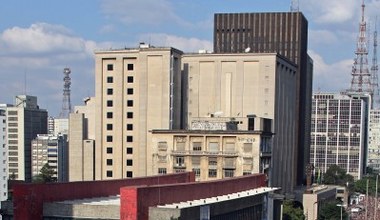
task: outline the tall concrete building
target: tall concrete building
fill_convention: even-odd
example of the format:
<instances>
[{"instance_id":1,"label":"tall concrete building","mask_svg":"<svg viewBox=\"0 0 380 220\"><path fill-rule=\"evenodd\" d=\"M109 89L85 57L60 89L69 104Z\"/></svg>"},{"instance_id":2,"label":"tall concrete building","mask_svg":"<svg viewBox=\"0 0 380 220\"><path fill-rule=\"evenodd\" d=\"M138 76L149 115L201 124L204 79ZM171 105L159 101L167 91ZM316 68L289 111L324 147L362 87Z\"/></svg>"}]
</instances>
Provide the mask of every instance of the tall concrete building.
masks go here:
<instances>
[{"instance_id":1,"label":"tall concrete building","mask_svg":"<svg viewBox=\"0 0 380 220\"><path fill-rule=\"evenodd\" d=\"M95 155L96 164L95 179L107 179L128 178L147 175L148 150L147 145L150 140L149 130L156 128L169 129L178 129L181 125L181 58L182 52L172 48L154 48L142 43L138 49L128 49L101 51L95 52L96 63L95 67L96 77L96 109L95 140L96 144Z\"/></svg>"},{"instance_id":2,"label":"tall concrete building","mask_svg":"<svg viewBox=\"0 0 380 220\"><path fill-rule=\"evenodd\" d=\"M305 173L305 165L309 163L309 158L310 142L309 138L310 132L310 126L312 86L313 66L311 58L307 55L308 37L308 22L301 12L280 12L276 13L227 13L215 14L214 19L214 53L242 53L246 52L263 53L278 53L286 57L297 65L296 82L297 98L296 104L297 122L296 135L297 139L295 153L295 166L291 168L296 175L295 182L299 185L303 184ZM280 158L273 157L273 161L281 161ZM275 181L275 185L281 185L279 181Z\"/></svg>"},{"instance_id":3,"label":"tall concrete building","mask_svg":"<svg viewBox=\"0 0 380 220\"><path fill-rule=\"evenodd\" d=\"M296 163L294 159L297 155L296 143L297 139L296 130L296 94L297 67L285 57L274 53L258 54L249 53L229 54L186 54L182 56L182 65L184 77L184 92L183 96L184 102L184 119L188 127L199 118L216 116L231 118L247 117L251 115L261 118L272 119L273 123L272 130L275 134L273 138L271 181L272 186L280 186L284 192L291 192L296 184Z\"/></svg>"},{"instance_id":4,"label":"tall concrete building","mask_svg":"<svg viewBox=\"0 0 380 220\"><path fill-rule=\"evenodd\" d=\"M0 129L1 133L0 138L0 201L3 201L7 199L8 193L8 183L7 185L8 180L7 157L8 153L7 149L6 138L7 133L6 128L7 128L6 123L6 112L4 108L3 110L1 105L0 108Z\"/></svg>"},{"instance_id":5,"label":"tall concrete building","mask_svg":"<svg viewBox=\"0 0 380 220\"><path fill-rule=\"evenodd\" d=\"M380 173L380 110L378 109L374 109L370 110L369 122L369 126L368 155L367 165L375 171Z\"/></svg>"},{"instance_id":6,"label":"tall concrete building","mask_svg":"<svg viewBox=\"0 0 380 220\"><path fill-rule=\"evenodd\" d=\"M361 179L366 165L365 157L366 151L366 145L367 139L365 138L366 128L366 104L364 100L357 97L351 97L347 95L327 93L319 93L313 95L311 137L311 146L310 159L315 168L316 172L320 170L323 174L332 165L337 165L351 175L356 179Z\"/></svg>"},{"instance_id":7,"label":"tall concrete building","mask_svg":"<svg viewBox=\"0 0 380 220\"><path fill-rule=\"evenodd\" d=\"M26 95L17 95L14 106L5 108L7 112L8 142L8 172L18 180L31 181L31 141L39 134L47 134L47 111L38 107L37 102L37 97Z\"/></svg>"}]
</instances>

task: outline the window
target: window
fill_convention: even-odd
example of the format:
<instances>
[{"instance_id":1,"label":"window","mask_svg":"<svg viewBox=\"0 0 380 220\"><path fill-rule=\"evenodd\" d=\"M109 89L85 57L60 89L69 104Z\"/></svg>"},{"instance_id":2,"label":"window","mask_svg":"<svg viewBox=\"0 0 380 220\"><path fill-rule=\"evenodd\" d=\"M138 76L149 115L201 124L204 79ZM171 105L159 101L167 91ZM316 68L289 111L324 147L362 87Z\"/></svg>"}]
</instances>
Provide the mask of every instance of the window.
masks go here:
<instances>
[{"instance_id":1,"label":"window","mask_svg":"<svg viewBox=\"0 0 380 220\"><path fill-rule=\"evenodd\" d=\"M113 148L111 147L107 147L106 152L107 150L107 154L112 154L113 152Z\"/></svg>"},{"instance_id":2,"label":"window","mask_svg":"<svg viewBox=\"0 0 380 220\"><path fill-rule=\"evenodd\" d=\"M107 124L107 130L113 130L113 124Z\"/></svg>"},{"instance_id":3,"label":"window","mask_svg":"<svg viewBox=\"0 0 380 220\"><path fill-rule=\"evenodd\" d=\"M128 166L133 166L133 160L131 159L127 159L126 164Z\"/></svg>"},{"instance_id":4,"label":"window","mask_svg":"<svg viewBox=\"0 0 380 220\"><path fill-rule=\"evenodd\" d=\"M113 83L113 77L109 76L108 78L107 76L107 83Z\"/></svg>"},{"instance_id":5,"label":"window","mask_svg":"<svg viewBox=\"0 0 380 220\"><path fill-rule=\"evenodd\" d=\"M129 147L127 147L127 154L133 154L133 148Z\"/></svg>"},{"instance_id":6,"label":"window","mask_svg":"<svg viewBox=\"0 0 380 220\"><path fill-rule=\"evenodd\" d=\"M113 64L107 64L107 69L108 71L112 71L113 69Z\"/></svg>"},{"instance_id":7,"label":"window","mask_svg":"<svg viewBox=\"0 0 380 220\"><path fill-rule=\"evenodd\" d=\"M107 103L107 107L112 107L113 105L113 101L112 100L108 100Z\"/></svg>"},{"instance_id":8,"label":"window","mask_svg":"<svg viewBox=\"0 0 380 220\"><path fill-rule=\"evenodd\" d=\"M133 107L133 100L127 100L127 106L129 107Z\"/></svg>"},{"instance_id":9,"label":"window","mask_svg":"<svg viewBox=\"0 0 380 220\"><path fill-rule=\"evenodd\" d=\"M134 79L133 76L128 76L127 79L128 84L129 83L133 83Z\"/></svg>"},{"instance_id":10,"label":"window","mask_svg":"<svg viewBox=\"0 0 380 220\"><path fill-rule=\"evenodd\" d=\"M225 152L235 152L235 143L231 142L227 142L225 146Z\"/></svg>"},{"instance_id":11,"label":"window","mask_svg":"<svg viewBox=\"0 0 380 220\"><path fill-rule=\"evenodd\" d=\"M217 158L215 157L209 157L209 166L217 166Z\"/></svg>"},{"instance_id":12,"label":"window","mask_svg":"<svg viewBox=\"0 0 380 220\"><path fill-rule=\"evenodd\" d=\"M219 150L219 143L217 142L210 142L209 145L209 152L218 152Z\"/></svg>"},{"instance_id":13,"label":"window","mask_svg":"<svg viewBox=\"0 0 380 220\"><path fill-rule=\"evenodd\" d=\"M224 177L234 177L234 170L232 169L228 169L224 170Z\"/></svg>"},{"instance_id":14,"label":"window","mask_svg":"<svg viewBox=\"0 0 380 220\"><path fill-rule=\"evenodd\" d=\"M193 142L192 147L193 145L193 151L201 151L202 149L202 143L200 142Z\"/></svg>"},{"instance_id":15,"label":"window","mask_svg":"<svg viewBox=\"0 0 380 220\"><path fill-rule=\"evenodd\" d=\"M127 112L127 118L133 118L133 112Z\"/></svg>"},{"instance_id":16,"label":"window","mask_svg":"<svg viewBox=\"0 0 380 220\"><path fill-rule=\"evenodd\" d=\"M217 177L217 169L209 169L208 172L208 176L212 178Z\"/></svg>"},{"instance_id":17,"label":"window","mask_svg":"<svg viewBox=\"0 0 380 220\"><path fill-rule=\"evenodd\" d=\"M130 95L132 95L134 92L133 88L128 88L127 90L127 94Z\"/></svg>"},{"instance_id":18,"label":"window","mask_svg":"<svg viewBox=\"0 0 380 220\"><path fill-rule=\"evenodd\" d=\"M112 142L113 140L113 136L109 135L106 137L107 142Z\"/></svg>"},{"instance_id":19,"label":"window","mask_svg":"<svg viewBox=\"0 0 380 220\"><path fill-rule=\"evenodd\" d=\"M127 130L133 130L133 124L127 124Z\"/></svg>"},{"instance_id":20,"label":"window","mask_svg":"<svg viewBox=\"0 0 380 220\"><path fill-rule=\"evenodd\" d=\"M158 174L166 174L167 173L167 169L165 168L158 168Z\"/></svg>"},{"instance_id":21,"label":"window","mask_svg":"<svg viewBox=\"0 0 380 220\"><path fill-rule=\"evenodd\" d=\"M133 136L127 136L127 138L126 136L127 142L133 142Z\"/></svg>"},{"instance_id":22,"label":"window","mask_svg":"<svg viewBox=\"0 0 380 220\"><path fill-rule=\"evenodd\" d=\"M107 177L112 177L113 176L113 172L111 171L107 171L106 174Z\"/></svg>"},{"instance_id":23,"label":"window","mask_svg":"<svg viewBox=\"0 0 380 220\"><path fill-rule=\"evenodd\" d=\"M176 166L181 166L179 167L186 165L184 164L185 162L184 157L180 156L178 157L175 158L176 164Z\"/></svg>"},{"instance_id":24,"label":"window","mask_svg":"<svg viewBox=\"0 0 380 220\"><path fill-rule=\"evenodd\" d=\"M113 163L112 159L107 159L106 164L107 162L108 167L109 166L113 165Z\"/></svg>"},{"instance_id":25,"label":"window","mask_svg":"<svg viewBox=\"0 0 380 220\"><path fill-rule=\"evenodd\" d=\"M134 67L134 65L132 64L127 64L127 70L129 71L133 71Z\"/></svg>"},{"instance_id":26,"label":"window","mask_svg":"<svg viewBox=\"0 0 380 220\"><path fill-rule=\"evenodd\" d=\"M200 168L193 168L192 170L195 174L196 177L200 177L201 172Z\"/></svg>"},{"instance_id":27,"label":"window","mask_svg":"<svg viewBox=\"0 0 380 220\"><path fill-rule=\"evenodd\" d=\"M107 91L107 95L112 95L113 93L113 89L112 88L108 88Z\"/></svg>"},{"instance_id":28,"label":"window","mask_svg":"<svg viewBox=\"0 0 380 220\"><path fill-rule=\"evenodd\" d=\"M107 112L107 118L113 118L113 113L111 112Z\"/></svg>"},{"instance_id":29,"label":"window","mask_svg":"<svg viewBox=\"0 0 380 220\"><path fill-rule=\"evenodd\" d=\"M244 152L245 153L251 153L252 151L252 143L245 143L243 144Z\"/></svg>"},{"instance_id":30,"label":"window","mask_svg":"<svg viewBox=\"0 0 380 220\"><path fill-rule=\"evenodd\" d=\"M126 173L126 177L131 178L133 177L133 175L132 171L127 171Z\"/></svg>"},{"instance_id":31,"label":"window","mask_svg":"<svg viewBox=\"0 0 380 220\"><path fill-rule=\"evenodd\" d=\"M195 166L200 166L201 162L201 157L192 157L192 164L193 168Z\"/></svg>"}]
</instances>

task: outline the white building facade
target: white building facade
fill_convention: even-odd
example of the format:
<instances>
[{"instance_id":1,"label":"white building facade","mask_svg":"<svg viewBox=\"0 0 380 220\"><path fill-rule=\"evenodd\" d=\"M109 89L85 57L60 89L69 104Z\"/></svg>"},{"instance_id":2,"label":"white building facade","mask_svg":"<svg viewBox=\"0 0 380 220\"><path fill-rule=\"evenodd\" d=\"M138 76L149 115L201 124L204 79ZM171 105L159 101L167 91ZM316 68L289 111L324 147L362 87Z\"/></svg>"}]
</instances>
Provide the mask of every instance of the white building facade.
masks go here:
<instances>
[{"instance_id":1,"label":"white building facade","mask_svg":"<svg viewBox=\"0 0 380 220\"><path fill-rule=\"evenodd\" d=\"M8 185L7 187L8 177L7 162L7 158L8 152L7 154L6 134L7 134L6 127L7 129L6 122L6 111L0 107L0 129L1 133L0 138L0 190L0 201L3 201L7 199Z\"/></svg>"},{"instance_id":2,"label":"white building facade","mask_svg":"<svg viewBox=\"0 0 380 220\"><path fill-rule=\"evenodd\" d=\"M378 172L380 171L380 110L378 109L374 109L370 111L369 127L369 131L368 158L367 162L369 167Z\"/></svg>"}]
</instances>

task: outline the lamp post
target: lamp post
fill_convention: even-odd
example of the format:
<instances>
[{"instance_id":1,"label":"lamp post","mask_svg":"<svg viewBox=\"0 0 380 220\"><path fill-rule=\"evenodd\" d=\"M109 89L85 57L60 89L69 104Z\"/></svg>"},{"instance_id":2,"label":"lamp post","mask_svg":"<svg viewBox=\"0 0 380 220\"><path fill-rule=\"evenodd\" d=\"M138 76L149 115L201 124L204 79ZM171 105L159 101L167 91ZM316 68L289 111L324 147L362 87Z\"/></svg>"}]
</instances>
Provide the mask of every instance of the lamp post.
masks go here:
<instances>
[{"instance_id":1,"label":"lamp post","mask_svg":"<svg viewBox=\"0 0 380 220\"><path fill-rule=\"evenodd\" d=\"M343 207L345 207L345 205L341 204L337 204L336 206L340 207L341 210L340 217L341 220L343 219Z\"/></svg>"}]
</instances>

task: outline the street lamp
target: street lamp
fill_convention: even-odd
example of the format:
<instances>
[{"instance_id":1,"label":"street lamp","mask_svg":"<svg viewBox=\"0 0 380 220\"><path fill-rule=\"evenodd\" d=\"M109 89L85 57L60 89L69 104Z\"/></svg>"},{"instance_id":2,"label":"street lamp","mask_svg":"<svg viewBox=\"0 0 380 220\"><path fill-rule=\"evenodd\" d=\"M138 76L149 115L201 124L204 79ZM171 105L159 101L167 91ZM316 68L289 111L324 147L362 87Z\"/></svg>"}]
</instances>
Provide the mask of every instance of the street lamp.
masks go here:
<instances>
[{"instance_id":1,"label":"street lamp","mask_svg":"<svg viewBox=\"0 0 380 220\"><path fill-rule=\"evenodd\" d=\"M342 220L343 218L342 219L343 215L343 207L346 207L346 205L340 204L335 205L339 207L340 207L341 211L340 219Z\"/></svg>"}]
</instances>

